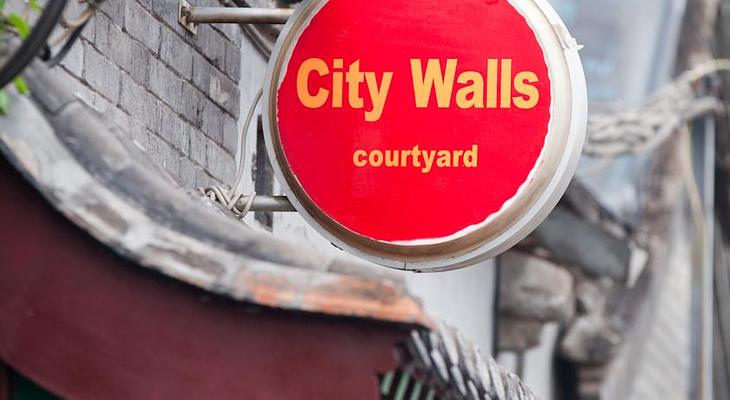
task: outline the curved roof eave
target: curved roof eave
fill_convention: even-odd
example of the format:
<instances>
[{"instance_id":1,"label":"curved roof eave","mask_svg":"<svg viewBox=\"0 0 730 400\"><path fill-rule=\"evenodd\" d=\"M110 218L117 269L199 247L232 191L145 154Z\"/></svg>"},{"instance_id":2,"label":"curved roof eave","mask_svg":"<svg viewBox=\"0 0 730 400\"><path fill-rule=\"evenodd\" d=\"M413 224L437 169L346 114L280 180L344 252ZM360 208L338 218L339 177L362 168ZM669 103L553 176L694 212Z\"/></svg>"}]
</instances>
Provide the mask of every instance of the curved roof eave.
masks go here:
<instances>
[{"instance_id":1,"label":"curved roof eave","mask_svg":"<svg viewBox=\"0 0 730 400\"><path fill-rule=\"evenodd\" d=\"M28 180L60 212L109 248L141 265L183 282L238 300L276 308L427 326L433 326L417 299L410 295L403 284L386 271L372 270L367 264L360 268L344 267L310 249L253 232L201 197L196 198L187 193L132 144L112 132L111 124L71 95L45 66L35 62L25 72L34 99L11 94L12 109L8 116L0 117L0 150Z\"/></svg>"}]
</instances>

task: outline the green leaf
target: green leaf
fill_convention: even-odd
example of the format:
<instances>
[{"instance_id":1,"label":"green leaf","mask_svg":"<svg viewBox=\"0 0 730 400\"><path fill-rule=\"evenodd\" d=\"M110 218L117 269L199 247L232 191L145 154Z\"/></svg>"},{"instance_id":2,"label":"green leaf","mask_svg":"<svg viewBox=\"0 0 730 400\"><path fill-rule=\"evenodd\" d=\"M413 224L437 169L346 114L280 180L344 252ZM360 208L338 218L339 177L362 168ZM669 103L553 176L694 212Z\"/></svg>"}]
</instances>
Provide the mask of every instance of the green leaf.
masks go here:
<instances>
[{"instance_id":1,"label":"green leaf","mask_svg":"<svg viewBox=\"0 0 730 400\"><path fill-rule=\"evenodd\" d=\"M41 12L41 8L39 5L37 0L30 0L29 3L31 10L38 14L42 13ZM0 2L3 2L4 4L4 0L0 0Z\"/></svg>"},{"instance_id":2,"label":"green leaf","mask_svg":"<svg viewBox=\"0 0 730 400\"><path fill-rule=\"evenodd\" d=\"M0 90L0 114L7 115L9 108L9 98L6 91L4 90Z\"/></svg>"},{"instance_id":3,"label":"green leaf","mask_svg":"<svg viewBox=\"0 0 730 400\"><path fill-rule=\"evenodd\" d=\"M29 90L27 84L23 78L19 76L14 79L14 84L19 93L19 94L23 95L27 94Z\"/></svg>"},{"instance_id":4,"label":"green leaf","mask_svg":"<svg viewBox=\"0 0 730 400\"><path fill-rule=\"evenodd\" d=\"M29 36L30 32L30 28L28 24L24 18L16 13L13 13L8 16L8 22L15 27L21 39L25 39Z\"/></svg>"},{"instance_id":5,"label":"green leaf","mask_svg":"<svg viewBox=\"0 0 730 400\"><path fill-rule=\"evenodd\" d=\"M4 9L6 2L5 0L0 0L0 11L2 11Z\"/></svg>"}]
</instances>

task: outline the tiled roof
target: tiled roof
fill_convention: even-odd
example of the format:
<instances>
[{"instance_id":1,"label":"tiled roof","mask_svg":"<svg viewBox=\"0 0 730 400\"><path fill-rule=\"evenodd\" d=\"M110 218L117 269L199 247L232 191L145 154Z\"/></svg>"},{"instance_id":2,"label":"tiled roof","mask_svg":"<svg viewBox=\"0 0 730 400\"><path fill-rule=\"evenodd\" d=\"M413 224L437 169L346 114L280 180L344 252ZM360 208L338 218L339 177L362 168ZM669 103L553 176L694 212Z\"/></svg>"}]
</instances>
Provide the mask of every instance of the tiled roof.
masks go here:
<instances>
[{"instance_id":1,"label":"tiled roof","mask_svg":"<svg viewBox=\"0 0 730 400\"><path fill-rule=\"evenodd\" d=\"M308 248L281 241L269 235L255 233L202 197L188 194L126 139L115 134L104 119L86 107L66 91L43 66L36 64L27 71L34 99L14 96L11 116L0 121L0 142L6 156L60 212L112 249L144 266L186 283L239 300L277 308L430 326L431 322L416 299L410 295L402 283L386 272L372 270L368 265L352 265L325 257Z\"/></svg>"}]
</instances>

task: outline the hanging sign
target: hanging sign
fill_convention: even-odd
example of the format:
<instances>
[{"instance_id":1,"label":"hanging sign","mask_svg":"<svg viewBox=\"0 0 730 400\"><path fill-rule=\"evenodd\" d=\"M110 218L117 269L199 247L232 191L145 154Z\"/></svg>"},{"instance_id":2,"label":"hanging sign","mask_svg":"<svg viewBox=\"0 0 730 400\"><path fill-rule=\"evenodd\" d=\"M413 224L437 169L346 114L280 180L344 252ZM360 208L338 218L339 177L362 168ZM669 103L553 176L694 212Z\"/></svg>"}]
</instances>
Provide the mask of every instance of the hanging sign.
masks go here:
<instances>
[{"instance_id":1,"label":"hanging sign","mask_svg":"<svg viewBox=\"0 0 730 400\"><path fill-rule=\"evenodd\" d=\"M271 60L264 93L265 127L268 152L279 180L298 211L335 245L382 265L406 270L433 271L462 267L496 255L517 243L534 229L558 202L575 170L585 136L586 88L576 44L546 0L462 0L456 3L439 0L305 0L282 32Z\"/></svg>"}]
</instances>

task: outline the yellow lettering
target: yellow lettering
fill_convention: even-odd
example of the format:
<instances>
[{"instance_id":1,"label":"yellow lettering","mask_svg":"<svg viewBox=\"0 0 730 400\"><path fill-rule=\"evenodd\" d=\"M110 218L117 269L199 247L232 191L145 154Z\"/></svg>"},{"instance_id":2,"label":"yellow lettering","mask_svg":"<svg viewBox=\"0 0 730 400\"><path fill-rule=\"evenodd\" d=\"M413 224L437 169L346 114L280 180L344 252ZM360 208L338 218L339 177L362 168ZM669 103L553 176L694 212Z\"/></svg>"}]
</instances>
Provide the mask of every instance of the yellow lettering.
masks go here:
<instances>
[{"instance_id":1,"label":"yellow lettering","mask_svg":"<svg viewBox=\"0 0 730 400\"><path fill-rule=\"evenodd\" d=\"M297 93L301 102L305 107L313 109L320 108L326 103L329 93L326 89L320 88L316 94L312 95L309 90L309 77L312 72L316 72L321 76L328 74L329 70L326 63L322 60L318 58L310 58L303 62L299 69L297 76Z\"/></svg>"},{"instance_id":2,"label":"yellow lettering","mask_svg":"<svg viewBox=\"0 0 730 400\"><path fill-rule=\"evenodd\" d=\"M401 156L401 165L405 166L409 164L408 160L411 155L411 151L407 150L404 150L400 152Z\"/></svg>"},{"instance_id":3,"label":"yellow lettering","mask_svg":"<svg viewBox=\"0 0 730 400\"><path fill-rule=\"evenodd\" d=\"M365 74L366 80L373 106L372 110L365 112L365 120L369 122L373 122L377 121L381 118L387 98L394 73L392 72L385 72L379 86L375 72L369 72Z\"/></svg>"},{"instance_id":4,"label":"yellow lettering","mask_svg":"<svg viewBox=\"0 0 730 400\"><path fill-rule=\"evenodd\" d=\"M333 108L343 108L343 72L337 71L333 73L332 98L332 104ZM342 70L344 63L344 59L334 59L333 64L333 69L337 69Z\"/></svg>"},{"instance_id":5,"label":"yellow lettering","mask_svg":"<svg viewBox=\"0 0 730 400\"><path fill-rule=\"evenodd\" d=\"M426 174L430 172L433 166L436 156L437 151L435 150L431 150L433 151L426 151L422 152L424 160L425 166L422 170L422 173Z\"/></svg>"},{"instance_id":6,"label":"yellow lettering","mask_svg":"<svg viewBox=\"0 0 730 400\"><path fill-rule=\"evenodd\" d=\"M386 150L385 153L385 163L386 167L398 167L399 165L398 160L399 162L399 151L397 150Z\"/></svg>"},{"instance_id":7,"label":"yellow lettering","mask_svg":"<svg viewBox=\"0 0 730 400\"><path fill-rule=\"evenodd\" d=\"M456 96L456 102L458 106L463 109L472 108L484 108L484 79L480 73L472 71L468 71L460 74L457 80L458 83L468 85L458 90Z\"/></svg>"},{"instance_id":8,"label":"yellow lettering","mask_svg":"<svg viewBox=\"0 0 730 400\"><path fill-rule=\"evenodd\" d=\"M376 150L375 150L370 153L369 159L370 165L374 167L378 167L382 166L383 162L383 155L382 151Z\"/></svg>"},{"instance_id":9,"label":"yellow lettering","mask_svg":"<svg viewBox=\"0 0 730 400\"><path fill-rule=\"evenodd\" d=\"M354 152L353 157L353 162L356 167L365 167L367 164L367 152L363 150L358 150Z\"/></svg>"},{"instance_id":10,"label":"yellow lettering","mask_svg":"<svg viewBox=\"0 0 730 400\"><path fill-rule=\"evenodd\" d=\"M498 59L489 59L487 63L487 108L494 109L492 108L497 108L497 104L498 70Z\"/></svg>"},{"instance_id":11,"label":"yellow lettering","mask_svg":"<svg viewBox=\"0 0 730 400\"><path fill-rule=\"evenodd\" d=\"M364 74L360 70L360 59L351 64L347 73L346 74L346 80L348 83L348 100L351 107L355 109L361 109L364 107L364 103L359 91L360 85L365 81Z\"/></svg>"},{"instance_id":12,"label":"yellow lettering","mask_svg":"<svg viewBox=\"0 0 730 400\"><path fill-rule=\"evenodd\" d=\"M500 107L504 109L505 108L510 108L511 106L512 98L511 94L512 88L512 59L503 59L501 65L501 81L500 86L501 90L500 97Z\"/></svg>"},{"instance_id":13,"label":"yellow lettering","mask_svg":"<svg viewBox=\"0 0 730 400\"><path fill-rule=\"evenodd\" d=\"M432 172L434 168L457 168L461 167L472 168L476 168L478 164L478 145L474 144L469 149L461 150L425 150L421 149L420 145L416 145L410 150L401 150L393 149L377 150L379 149L369 151L360 149L354 151L352 159L356 168L370 167L377 168L383 167L390 168L412 168L424 174Z\"/></svg>"},{"instance_id":14,"label":"yellow lettering","mask_svg":"<svg viewBox=\"0 0 730 400\"><path fill-rule=\"evenodd\" d=\"M455 150L454 152L453 163L453 167L459 167L460 165L460 159L461 157L464 153L464 151L460 150Z\"/></svg>"},{"instance_id":15,"label":"yellow lettering","mask_svg":"<svg viewBox=\"0 0 730 400\"><path fill-rule=\"evenodd\" d=\"M422 155L422 151L420 150L418 145L417 145L415 146L414 146L411 152L413 159L413 166L417 168L421 168L420 157L421 153Z\"/></svg>"},{"instance_id":16,"label":"yellow lettering","mask_svg":"<svg viewBox=\"0 0 730 400\"><path fill-rule=\"evenodd\" d=\"M451 152L447 150L441 150L438 152L437 167L442 168L447 167L451 167Z\"/></svg>"},{"instance_id":17,"label":"yellow lettering","mask_svg":"<svg viewBox=\"0 0 730 400\"><path fill-rule=\"evenodd\" d=\"M466 151L464 155L464 163L465 167L470 168L476 168L478 165L478 145L473 145L471 149L471 150Z\"/></svg>"},{"instance_id":18,"label":"yellow lettering","mask_svg":"<svg viewBox=\"0 0 730 400\"><path fill-rule=\"evenodd\" d=\"M513 99L516 106L521 109L530 109L535 107L539 100L539 92L535 86L530 84L538 82L538 77L534 72L528 71L518 73L515 77L514 82L515 91L521 94L523 96L517 96Z\"/></svg>"},{"instance_id":19,"label":"yellow lettering","mask_svg":"<svg viewBox=\"0 0 730 400\"><path fill-rule=\"evenodd\" d=\"M435 90L436 94L437 102L439 108L449 108L453 89L457 63L457 59L447 59L445 72L442 72L441 63L439 59L429 59L424 74L421 59L411 59L411 67L415 98L417 108L427 108L430 102L431 92Z\"/></svg>"}]
</instances>

